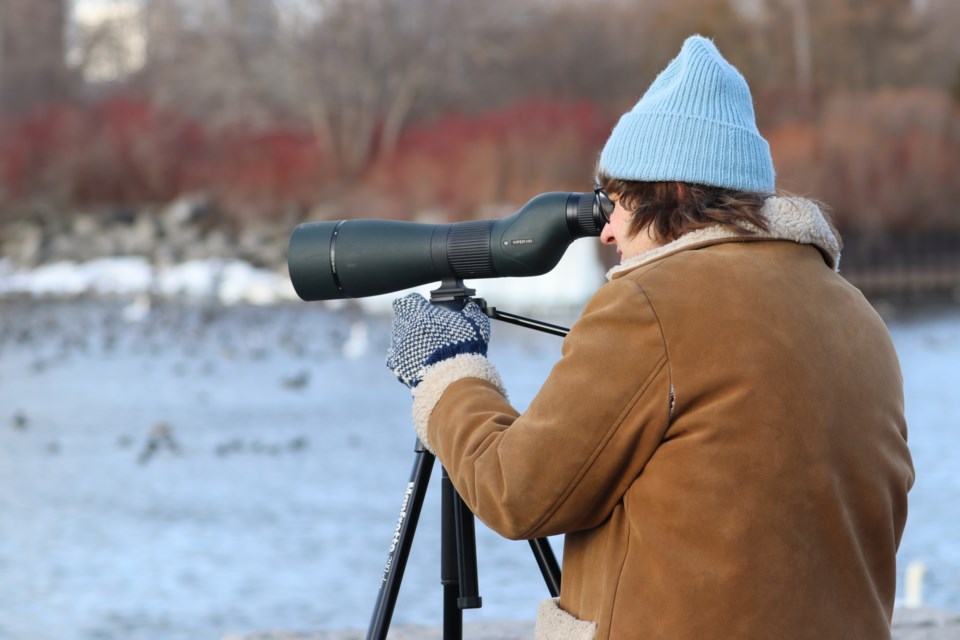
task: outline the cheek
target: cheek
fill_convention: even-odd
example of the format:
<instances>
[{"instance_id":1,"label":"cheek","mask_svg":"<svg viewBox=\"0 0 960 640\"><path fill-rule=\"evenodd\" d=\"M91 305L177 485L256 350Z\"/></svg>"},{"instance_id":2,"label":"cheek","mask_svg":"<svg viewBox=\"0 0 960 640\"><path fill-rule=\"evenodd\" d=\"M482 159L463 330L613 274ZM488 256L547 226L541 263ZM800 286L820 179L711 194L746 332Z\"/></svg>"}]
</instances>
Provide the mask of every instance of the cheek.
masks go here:
<instances>
[{"instance_id":1,"label":"cheek","mask_svg":"<svg viewBox=\"0 0 960 640\"><path fill-rule=\"evenodd\" d=\"M627 233L630 223L631 217L631 213L625 209L618 203L615 210L613 219L616 223L619 234L623 234Z\"/></svg>"}]
</instances>

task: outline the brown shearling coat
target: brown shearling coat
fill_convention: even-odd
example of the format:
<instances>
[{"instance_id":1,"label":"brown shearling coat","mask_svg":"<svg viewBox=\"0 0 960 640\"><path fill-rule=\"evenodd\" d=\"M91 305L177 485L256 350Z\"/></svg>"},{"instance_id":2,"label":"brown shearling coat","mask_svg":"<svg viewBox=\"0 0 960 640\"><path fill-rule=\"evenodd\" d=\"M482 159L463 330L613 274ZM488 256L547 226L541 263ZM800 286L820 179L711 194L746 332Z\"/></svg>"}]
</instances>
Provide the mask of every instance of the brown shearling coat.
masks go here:
<instances>
[{"instance_id":1,"label":"brown shearling coat","mask_svg":"<svg viewBox=\"0 0 960 640\"><path fill-rule=\"evenodd\" d=\"M667 247L619 272L596 293L564 342L562 357L522 416L509 404L495 376L468 373L423 380L428 389L422 437L437 454L469 507L492 529L517 540L566 533L560 606L542 606L537 638L658 639L889 639L896 578L895 557L905 522L913 470L906 442L901 376L895 351L883 322L859 292L832 270L830 252L776 236L750 240L721 233Z\"/></svg>"}]
</instances>

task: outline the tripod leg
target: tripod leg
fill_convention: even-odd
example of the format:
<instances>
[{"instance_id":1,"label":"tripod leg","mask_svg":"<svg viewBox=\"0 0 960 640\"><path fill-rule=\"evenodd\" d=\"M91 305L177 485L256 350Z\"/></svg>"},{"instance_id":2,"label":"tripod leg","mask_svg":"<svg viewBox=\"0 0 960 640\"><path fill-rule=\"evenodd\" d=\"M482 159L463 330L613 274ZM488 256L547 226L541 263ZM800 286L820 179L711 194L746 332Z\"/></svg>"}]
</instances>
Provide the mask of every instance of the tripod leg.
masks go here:
<instances>
[{"instance_id":1,"label":"tripod leg","mask_svg":"<svg viewBox=\"0 0 960 640\"><path fill-rule=\"evenodd\" d=\"M428 485L435 458L418 440L416 447L416 455L411 476L406 488L398 520L390 546L377 599L366 640L386 640L400 586Z\"/></svg>"},{"instance_id":2,"label":"tripod leg","mask_svg":"<svg viewBox=\"0 0 960 640\"><path fill-rule=\"evenodd\" d=\"M459 594L458 605L459 609L478 608L482 607L482 599L479 595L477 561L475 525L474 515L467 506L460 495L454 489L453 494L453 507L456 529L456 540L458 556Z\"/></svg>"},{"instance_id":3,"label":"tripod leg","mask_svg":"<svg viewBox=\"0 0 960 640\"><path fill-rule=\"evenodd\" d=\"M560 593L561 577L561 570L547 538L541 538L529 540L530 545L534 555L548 588L551 597L559 597Z\"/></svg>"},{"instance_id":4,"label":"tripod leg","mask_svg":"<svg viewBox=\"0 0 960 640\"><path fill-rule=\"evenodd\" d=\"M460 593L459 552L457 541L457 526L454 503L456 492L445 469L442 469L441 500L441 583L443 587L443 640L460 640L462 636L462 611L458 605Z\"/></svg>"}]
</instances>

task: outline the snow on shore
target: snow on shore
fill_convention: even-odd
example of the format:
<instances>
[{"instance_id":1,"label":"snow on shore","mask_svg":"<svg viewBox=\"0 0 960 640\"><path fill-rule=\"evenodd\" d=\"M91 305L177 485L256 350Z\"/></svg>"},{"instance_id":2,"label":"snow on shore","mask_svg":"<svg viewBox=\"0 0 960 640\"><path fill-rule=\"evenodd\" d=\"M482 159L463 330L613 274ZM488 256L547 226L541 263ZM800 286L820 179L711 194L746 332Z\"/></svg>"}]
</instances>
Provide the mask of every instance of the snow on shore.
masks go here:
<instances>
[{"instance_id":1,"label":"snow on shore","mask_svg":"<svg viewBox=\"0 0 960 640\"><path fill-rule=\"evenodd\" d=\"M221 260L192 261L165 267L153 266L146 258L128 256L98 259L86 263L58 262L27 271L14 270L8 260L0 259L0 295L26 295L38 297L65 297L85 295L136 297L144 295L218 301L228 305L240 303L266 305L299 300L287 275L256 268L245 262ZM557 267L546 275L530 278L505 278L466 282L493 304L515 308L580 306L603 281L603 269L596 255L596 242L580 241L572 244ZM361 306L373 311L386 311L392 300L405 291L358 300ZM425 294L436 284L413 289Z\"/></svg>"}]
</instances>

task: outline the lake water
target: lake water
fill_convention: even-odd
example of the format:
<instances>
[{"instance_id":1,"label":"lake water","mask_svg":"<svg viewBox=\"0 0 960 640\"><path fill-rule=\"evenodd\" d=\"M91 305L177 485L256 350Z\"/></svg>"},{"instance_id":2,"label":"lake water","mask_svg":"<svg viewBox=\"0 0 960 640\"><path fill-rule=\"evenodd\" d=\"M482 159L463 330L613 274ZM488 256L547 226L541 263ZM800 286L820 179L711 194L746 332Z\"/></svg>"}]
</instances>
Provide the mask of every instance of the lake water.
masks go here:
<instances>
[{"instance_id":1,"label":"lake water","mask_svg":"<svg viewBox=\"0 0 960 640\"><path fill-rule=\"evenodd\" d=\"M145 317L118 303L90 301L31 302L6 300L0 308L0 640L194 640L256 630L364 628L368 623L392 533L414 457L409 394L383 366L389 318L345 306L332 311L314 303L260 308L170 304L153 307ZM960 612L960 336L960 309L890 322L905 374L911 445L918 473L899 566L922 560L928 569L923 592L927 604ZM478 562L483 608L465 613L466 621L530 619L547 592L527 544L503 540L478 523ZM434 472L393 623L438 625L442 618L439 572L439 477ZM561 339L497 323L490 353L520 409L529 401L558 355ZM570 312L536 316L563 325L573 320Z\"/></svg>"}]
</instances>

